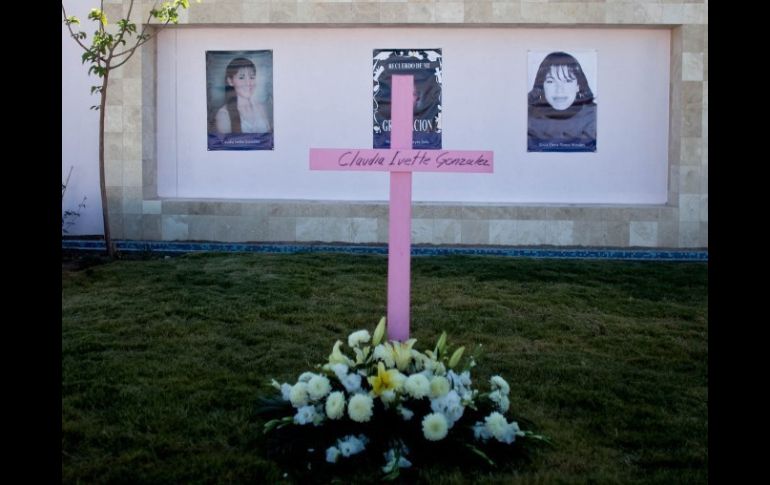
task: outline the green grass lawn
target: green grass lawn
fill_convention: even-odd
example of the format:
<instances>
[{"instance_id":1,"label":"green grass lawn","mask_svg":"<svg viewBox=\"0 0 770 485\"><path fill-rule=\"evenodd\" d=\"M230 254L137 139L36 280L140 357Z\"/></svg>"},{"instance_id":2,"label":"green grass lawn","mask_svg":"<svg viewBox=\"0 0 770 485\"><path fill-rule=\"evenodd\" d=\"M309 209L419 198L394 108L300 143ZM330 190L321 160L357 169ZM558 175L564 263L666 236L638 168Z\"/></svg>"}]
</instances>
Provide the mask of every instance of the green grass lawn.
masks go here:
<instances>
[{"instance_id":1,"label":"green grass lawn","mask_svg":"<svg viewBox=\"0 0 770 485\"><path fill-rule=\"evenodd\" d=\"M78 270L62 267L62 471L64 483L269 483L283 481L284 471L266 457L260 419L255 414L258 397L276 395L268 380L295 382L298 374L326 361L334 341L360 328L371 330L386 312L387 259L382 256L301 254L294 255L197 254L165 259L122 260ZM706 264L602 261L564 261L456 256L413 258L411 331L419 349L430 348L445 329L451 343L471 348L482 343L483 352L473 375L475 383L500 373L511 385L511 411L533 423L533 430L550 437L554 447L541 449L530 464L520 468L480 471L422 468L414 479L428 483L708 483L708 277Z\"/></svg>"}]
</instances>

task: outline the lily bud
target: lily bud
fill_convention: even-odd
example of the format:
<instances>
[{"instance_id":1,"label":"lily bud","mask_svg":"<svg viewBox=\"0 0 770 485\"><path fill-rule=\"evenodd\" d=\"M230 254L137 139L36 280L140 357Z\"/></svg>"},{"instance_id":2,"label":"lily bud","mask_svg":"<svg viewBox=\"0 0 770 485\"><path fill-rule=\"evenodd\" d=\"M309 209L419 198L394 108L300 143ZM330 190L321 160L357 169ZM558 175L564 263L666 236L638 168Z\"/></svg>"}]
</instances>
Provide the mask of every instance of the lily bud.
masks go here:
<instances>
[{"instance_id":1,"label":"lily bud","mask_svg":"<svg viewBox=\"0 0 770 485\"><path fill-rule=\"evenodd\" d=\"M464 346L462 346L455 350L455 351L451 357L449 363L449 368L454 368L459 362L463 354L464 350Z\"/></svg>"},{"instance_id":2,"label":"lily bud","mask_svg":"<svg viewBox=\"0 0 770 485\"><path fill-rule=\"evenodd\" d=\"M444 330L439 338L435 347L434 352L435 353L437 357L442 354L446 345L447 334Z\"/></svg>"},{"instance_id":3,"label":"lily bud","mask_svg":"<svg viewBox=\"0 0 770 485\"><path fill-rule=\"evenodd\" d=\"M383 316L380 320L374 332L374 335L372 341L372 346L374 347L378 345L381 341L384 335L386 328L386 317Z\"/></svg>"}]
</instances>

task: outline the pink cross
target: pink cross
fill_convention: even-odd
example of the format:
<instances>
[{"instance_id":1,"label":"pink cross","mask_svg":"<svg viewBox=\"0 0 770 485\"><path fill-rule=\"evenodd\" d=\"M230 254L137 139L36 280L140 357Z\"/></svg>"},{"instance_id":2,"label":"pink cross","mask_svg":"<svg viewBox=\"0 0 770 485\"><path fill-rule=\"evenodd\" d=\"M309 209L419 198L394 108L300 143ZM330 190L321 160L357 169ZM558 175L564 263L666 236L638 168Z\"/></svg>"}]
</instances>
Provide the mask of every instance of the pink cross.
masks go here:
<instances>
[{"instance_id":1,"label":"pink cross","mask_svg":"<svg viewBox=\"0 0 770 485\"><path fill-rule=\"evenodd\" d=\"M389 340L406 341L409 337L410 297L411 205L412 171L443 172L464 172L493 173L493 151L419 150L412 149L413 92L413 75L393 75L391 138L391 149L332 149L310 148L310 169L315 170L367 170L391 172L389 228L387 326Z\"/></svg>"}]
</instances>

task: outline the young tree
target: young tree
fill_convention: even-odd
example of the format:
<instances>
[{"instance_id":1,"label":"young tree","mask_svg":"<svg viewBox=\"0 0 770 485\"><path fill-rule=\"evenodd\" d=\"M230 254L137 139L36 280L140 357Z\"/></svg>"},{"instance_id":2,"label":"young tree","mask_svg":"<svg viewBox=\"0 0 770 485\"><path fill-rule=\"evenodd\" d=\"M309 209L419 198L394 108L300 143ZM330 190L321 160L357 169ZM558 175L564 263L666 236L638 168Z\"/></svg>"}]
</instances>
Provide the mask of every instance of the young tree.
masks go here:
<instances>
[{"instance_id":1,"label":"young tree","mask_svg":"<svg viewBox=\"0 0 770 485\"><path fill-rule=\"evenodd\" d=\"M156 27L161 28L171 23L178 23L179 9L188 9L190 0L174 0L158 4L154 3L140 33L137 34L137 24L131 21L135 0L128 0L128 10L126 15L114 24L108 26L108 20L104 12L104 1L100 0L99 8L91 8L87 18L97 23L97 29L90 38L90 46L85 32L73 30L73 26L81 24L76 16L68 16L62 1L63 21L75 42L83 49L82 62L91 64L87 72L96 74L101 80L101 85L91 86L91 93L98 93L100 97L100 105L90 107L99 111L99 172L105 243L108 255L114 257L115 250L110 233L106 188L104 150L105 111L110 73L127 62L139 48L152 38L148 29L151 19L157 19Z\"/></svg>"}]
</instances>

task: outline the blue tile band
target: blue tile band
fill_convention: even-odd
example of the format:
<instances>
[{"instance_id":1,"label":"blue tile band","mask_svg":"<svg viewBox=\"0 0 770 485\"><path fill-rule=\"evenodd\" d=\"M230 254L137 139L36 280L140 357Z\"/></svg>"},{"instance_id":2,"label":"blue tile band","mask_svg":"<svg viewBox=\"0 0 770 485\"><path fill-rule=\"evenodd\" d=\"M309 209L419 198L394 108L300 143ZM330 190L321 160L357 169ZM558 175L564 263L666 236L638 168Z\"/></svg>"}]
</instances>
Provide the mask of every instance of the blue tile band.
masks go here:
<instances>
[{"instance_id":1,"label":"blue tile band","mask_svg":"<svg viewBox=\"0 0 770 485\"><path fill-rule=\"evenodd\" d=\"M540 259L586 259L611 260L708 262L708 250L668 249L577 248L481 247L427 246L417 246L413 245L411 249L412 256L463 255L498 256ZM234 243L155 241L115 240L117 251L132 252L174 253L203 252L284 253L332 253L355 254L376 254L387 255L387 245L306 244L290 243ZM85 251L105 251L104 241L68 239L62 241L62 249Z\"/></svg>"}]
</instances>

